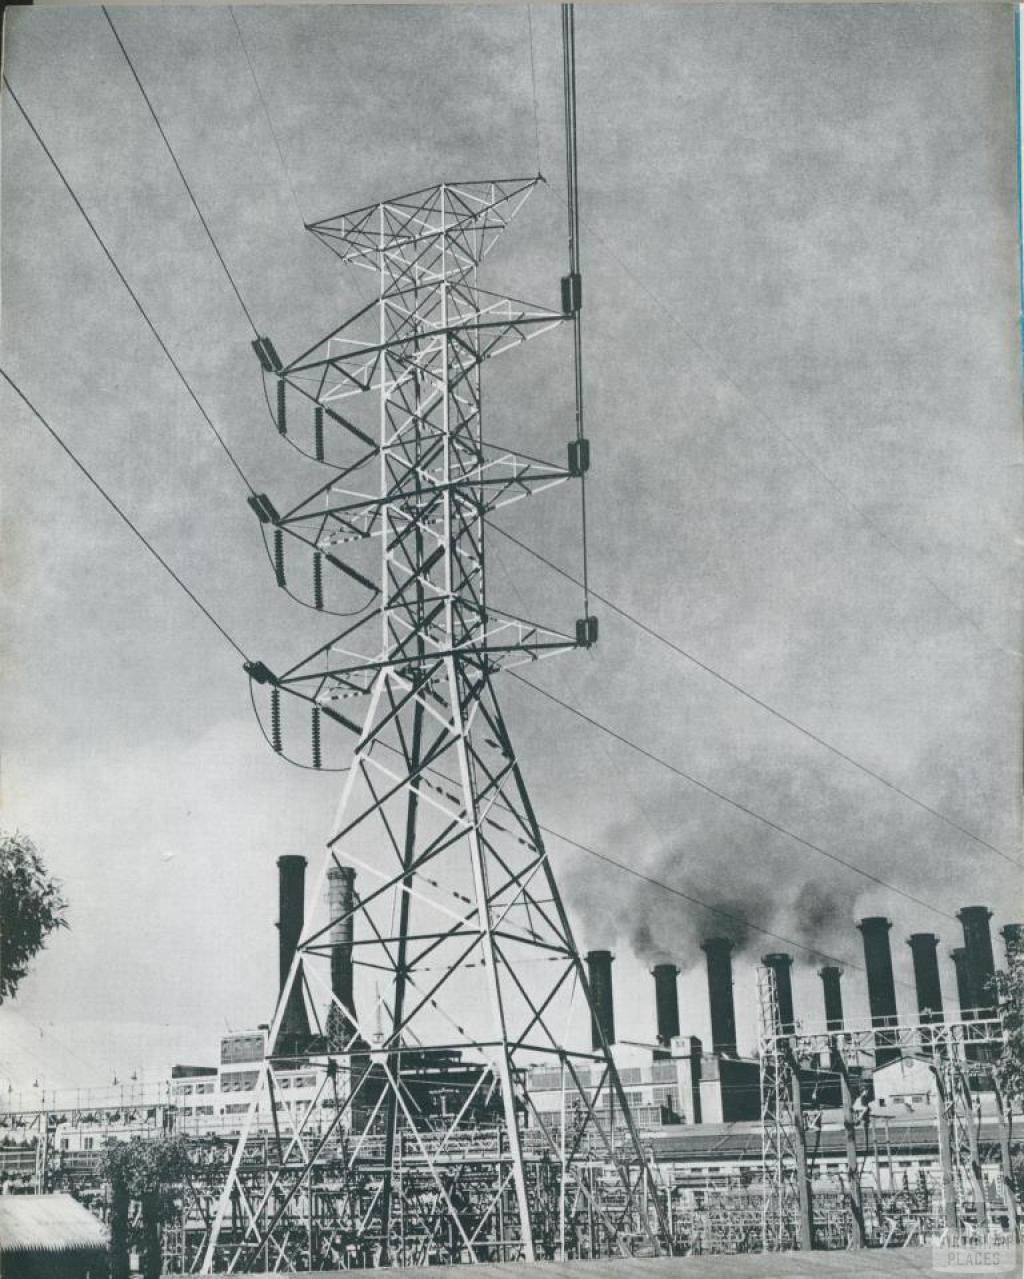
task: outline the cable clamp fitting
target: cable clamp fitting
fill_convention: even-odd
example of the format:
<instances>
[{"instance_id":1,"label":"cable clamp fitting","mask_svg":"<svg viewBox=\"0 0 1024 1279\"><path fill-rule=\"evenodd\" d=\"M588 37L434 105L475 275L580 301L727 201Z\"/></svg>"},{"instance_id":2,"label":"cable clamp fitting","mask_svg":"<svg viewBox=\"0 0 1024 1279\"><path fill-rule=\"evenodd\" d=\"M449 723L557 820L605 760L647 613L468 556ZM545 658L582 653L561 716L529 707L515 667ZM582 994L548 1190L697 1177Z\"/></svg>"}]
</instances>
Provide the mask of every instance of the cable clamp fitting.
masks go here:
<instances>
[{"instance_id":1,"label":"cable clamp fitting","mask_svg":"<svg viewBox=\"0 0 1024 1279\"><path fill-rule=\"evenodd\" d=\"M562 312L566 315L574 315L580 311L582 306L582 277L580 273L574 272L561 278L561 294Z\"/></svg>"},{"instance_id":2,"label":"cable clamp fitting","mask_svg":"<svg viewBox=\"0 0 1024 1279\"><path fill-rule=\"evenodd\" d=\"M569 442L568 447L568 471L572 477L582 477L590 468L590 441L584 437L580 437Z\"/></svg>"},{"instance_id":3,"label":"cable clamp fitting","mask_svg":"<svg viewBox=\"0 0 1024 1279\"><path fill-rule=\"evenodd\" d=\"M595 615L577 619L575 626L576 642L577 647L589 648L598 641L598 619Z\"/></svg>"},{"instance_id":4,"label":"cable clamp fitting","mask_svg":"<svg viewBox=\"0 0 1024 1279\"><path fill-rule=\"evenodd\" d=\"M277 686L277 678L264 663L257 661L248 661L244 663L244 669L251 679L261 684L269 684L273 686Z\"/></svg>"}]
</instances>

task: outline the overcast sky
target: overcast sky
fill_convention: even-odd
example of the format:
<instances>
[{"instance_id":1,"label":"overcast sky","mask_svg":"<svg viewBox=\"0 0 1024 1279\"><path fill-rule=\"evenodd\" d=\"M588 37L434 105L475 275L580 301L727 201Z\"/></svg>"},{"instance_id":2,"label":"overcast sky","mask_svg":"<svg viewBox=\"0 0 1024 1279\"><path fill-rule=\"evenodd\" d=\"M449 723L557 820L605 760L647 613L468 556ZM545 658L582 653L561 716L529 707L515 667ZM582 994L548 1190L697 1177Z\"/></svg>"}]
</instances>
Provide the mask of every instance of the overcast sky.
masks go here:
<instances>
[{"instance_id":1,"label":"overcast sky","mask_svg":"<svg viewBox=\"0 0 1024 1279\"><path fill-rule=\"evenodd\" d=\"M580 7L576 10L587 412L595 462L588 491L592 580L598 590L716 670L1010 856L1020 856L1019 357L1012 10L998 5ZM62 1082L181 1059L214 1060L218 1033L269 1019L276 989L276 856L323 847L338 781L293 770L270 753L253 721L240 659L161 572L12 395L4 390L4 820L36 838L70 899L71 931L54 939L8 1009L0 1075ZM487 285L555 307L565 260L558 8L543 6L526 7L341 6L235 9L295 190L290 188L228 9L114 9L114 19L250 310L285 356L307 347L364 301L365 293L300 224L441 180L549 175L489 260ZM511 680L499 690L542 823L786 936L860 963L857 916L891 916L898 979L910 984L909 932L938 932L948 1000L959 905L990 903L996 927L1022 915L1019 870L758 708L600 606L601 643L531 672L538 683L756 813L931 905L912 904L642 758ZM247 652L273 664L304 655L331 631L276 592L244 491L8 97L3 101L3 364ZM322 478L283 447L267 419L247 326L100 10L18 7L7 12L6 75L255 488L297 501ZM708 1033L699 937L720 930L715 918L552 840L551 852L584 944L615 948L620 1035L650 1039L654 1023L647 955L633 954L639 923L683 968L684 1031ZM487 424L501 440L560 460L572 427L569 351L562 334L485 369ZM560 579L494 538L496 601L540 620L570 626L580 604ZM504 525L571 570L579 568L576 496L561 488ZM736 973L742 1044L753 1043L753 959L783 944L753 933ZM814 958L798 952L797 997L809 1020L821 1017ZM864 1013L863 973L849 969L847 1004Z\"/></svg>"}]
</instances>

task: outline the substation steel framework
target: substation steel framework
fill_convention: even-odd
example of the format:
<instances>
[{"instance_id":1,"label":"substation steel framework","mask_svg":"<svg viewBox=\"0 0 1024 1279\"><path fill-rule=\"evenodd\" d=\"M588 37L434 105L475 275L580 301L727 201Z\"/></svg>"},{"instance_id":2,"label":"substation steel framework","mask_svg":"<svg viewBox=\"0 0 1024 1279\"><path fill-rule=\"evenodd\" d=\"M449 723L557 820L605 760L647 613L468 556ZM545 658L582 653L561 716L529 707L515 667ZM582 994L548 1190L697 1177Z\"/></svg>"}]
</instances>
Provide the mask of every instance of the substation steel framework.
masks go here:
<instances>
[{"instance_id":1,"label":"substation steel framework","mask_svg":"<svg viewBox=\"0 0 1024 1279\"><path fill-rule=\"evenodd\" d=\"M492 682L499 670L594 643L597 622L584 617L568 635L494 609L486 595L485 529L492 512L577 476L587 468L586 442L571 441L566 466L541 462L484 440L480 370L485 361L576 316L579 277L562 280L562 311L530 306L481 288L477 269L540 178L438 185L315 224L308 228L344 262L375 275L377 298L311 349L285 365L268 339L254 342L276 426L289 443L333 468L327 483L283 515L264 494L252 498L279 585L295 587L283 549L297 542L314 608L330 613L335 583L372 593L362 616L283 675L250 663L253 691L269 698L269 740L282 752L291 711L300 713L314 768L351 753L333 833L306 901L322 904L329 870L360 886L323 921L308 911L288 978L282 988L249 1111L195 1270L298 1269L657 1252L669 1235L604 1032L597 1048L568 1048L570 1017L591 1027L591 991ZM564 1100L559 1117L537 1114L525 1085L528 1061L561 1070ZM283 1104L278 1071L299 1061L320 1072L316 1101L301 1113ZM331 980L329 963L342 935L354 962L355 992ZM261 1103L274 1117L273 1141L257 1123ZM330 755L328 731L340 739L341 755Z\"/></svg>"},{"instance_id":2,"label":"substation steel framework","mask_svg":"<svg viewBox=\"0 0 1024 1279\"><path fill-rule=\"evenodd\" d=\"M972 1078L992 1088L991 1057L1005 1042L1005 1028L998 1016L979 1015L976 1019L906 1023L818 1032L780 1026L775 971L761 966L757 971L762 1142L762 1246L765 1251L814 1248L816 1227L811 1192L813 1170L807 1147L808 1118L803 1111L799 1078L801 1068L826 1066L839 1076L848 1146L848 1167L844 1181L851 1247L864 1246L864 1221L855 1132L857 1123L849 1066L872 1064L878 1051L925 1060L935 1079L935 1117L940 1158L942 1229L953 1232L988 1228L989 1218L979 1155L979 1117L971 1086ZM1001 1153L1007 1217L1016 1234L1017 1213L1009 1167L1008 1142Z\"/></svg>"}]
</instances>

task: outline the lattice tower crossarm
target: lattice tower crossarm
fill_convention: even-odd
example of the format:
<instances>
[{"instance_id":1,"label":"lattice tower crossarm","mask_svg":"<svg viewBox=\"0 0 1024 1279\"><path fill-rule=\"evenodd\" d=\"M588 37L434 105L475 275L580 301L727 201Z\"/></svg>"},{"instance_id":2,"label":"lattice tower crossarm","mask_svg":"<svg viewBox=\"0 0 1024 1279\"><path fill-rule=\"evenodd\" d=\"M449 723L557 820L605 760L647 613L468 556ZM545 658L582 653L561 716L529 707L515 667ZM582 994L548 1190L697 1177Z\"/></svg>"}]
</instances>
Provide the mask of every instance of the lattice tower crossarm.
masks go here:
<instances>
[{"instance_id":1,"label":"lattice tower crossarm","mask_svg":"<svg viewBox=\"0 0 1024 1279\"><path fill-rule=\"evenodd\" d=\"M596 635L586 623L570 636L496 611L486 597L485 520L494 510L572 477L576 471L490 447L482 433L480 370L484 361L562 322L564 315L485 292L477 279L479 264L535 184L536 180L440 185L311 227L342 259L377 273L378 301L287 365L264 338L256 344L266 377L277 383L278 428L294 433L285 408L297 394L312 406L315 456L326 456L325 425L338 439L334 478L283 517L263 494L253 507L277 540L294 534L326 570L368 582L372 567L354 557L377 549L376 607L281 676L256 663L250 674L269 691L278 718L283 693L355 739L333 833L309 898L319 905L330 866L354 869L358 884L348 916L320 921L310 912L268 1036L269 1050L212 1228L203 1268L244 1269L274 1257L285 1268L332 1266L343 1261L314 1222L328 1210L341 1222L331 1239L373 1239L373 1262L507 1260L576 1255L595 1246L604 1252L658 1247L666 1225L609 1046L570 1048L566 1037L591 1024L590 989L492 681L500 668L591 643ZM272 1169L246 1162L260 1097L273 1092L284 1049L324 1071L316 1104L280 1131ZM357 988L350 1004L342 1004L328 977L332 931L350 921ZM527 1066L540 1060L560 1071L566 1097L561 1116L538 1115L526 1086ZM320 1033L313 1044L281 1043L288 993L297 982L305 989ZM590 1164L597 1153L616 1169L614 1205L595 1201ZM344 1042L330 1042L317 1009L327 1005ZM335 707L341 697L365 701L359 723ZM375 404L376 438L371 437L366 400ZM359 456L343 460L354 439Z\"/></svg>"}]
</instances>

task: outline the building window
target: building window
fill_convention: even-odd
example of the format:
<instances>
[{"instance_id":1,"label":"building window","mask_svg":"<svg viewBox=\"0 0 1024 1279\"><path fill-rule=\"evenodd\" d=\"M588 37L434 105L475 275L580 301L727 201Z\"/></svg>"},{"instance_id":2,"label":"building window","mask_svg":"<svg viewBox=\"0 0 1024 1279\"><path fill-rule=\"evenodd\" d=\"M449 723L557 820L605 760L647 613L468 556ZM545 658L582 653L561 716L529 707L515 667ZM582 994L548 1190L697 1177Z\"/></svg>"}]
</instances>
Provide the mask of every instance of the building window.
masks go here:
<instances>
[{"instance_id":1,"label":"building window","mask_svg":"<svg viewBox=\"0 0 1024 1279\"><path fill-rule=\"evenodd\" d=\"M221 1078L221 1085L222 1091L243 1090L254 1087L259 1077L259 1071L254 1070L250 1071L237 1071L222 1073Z\"/></svg>"},{"instance_id":2,"label":"building window","mask_svg":"<svg viewBox=\"0 0 1024 1279\"><path fill-rule=\"evenodd\" d=\"M532 1073L529 1078L528 1086L531 1091L543 1091L560 1089L562 1085L562 1076L560 1071L539 1070ZM566 1071L566 1079L571 1083L571 1078Z\"/></svg>"},{"instance_id":3,"label":"building window","mask_svg":"<svg viewBox=\"0 0 1024 1279\"><path fill-rule=\"evenodd\" d=\"M222 1041L221 1048L221 1063L243 1062L260 1060L263 1055L263 1036L260 1034L225 1037Z\"/></svg>"}]
</instances>

